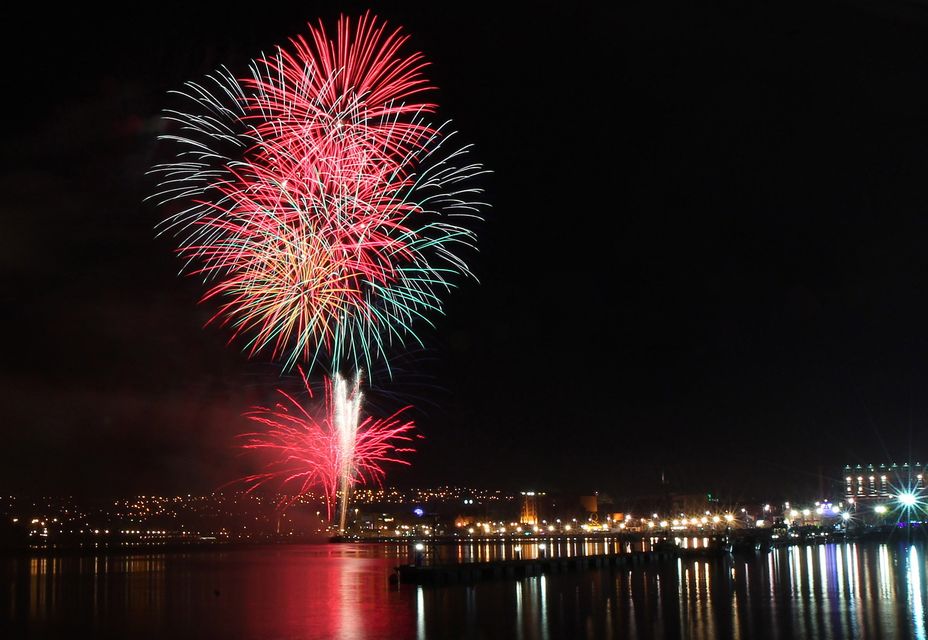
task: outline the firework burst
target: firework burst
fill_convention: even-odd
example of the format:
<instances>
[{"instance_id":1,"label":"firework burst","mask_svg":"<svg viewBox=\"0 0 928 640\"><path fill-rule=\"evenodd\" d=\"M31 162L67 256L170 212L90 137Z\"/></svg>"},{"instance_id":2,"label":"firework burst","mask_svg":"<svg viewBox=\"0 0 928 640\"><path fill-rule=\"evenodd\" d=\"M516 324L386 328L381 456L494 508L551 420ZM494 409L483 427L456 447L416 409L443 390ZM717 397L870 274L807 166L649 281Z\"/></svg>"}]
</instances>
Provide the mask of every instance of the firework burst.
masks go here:
<instances>
[{"instance_id":1,"label":"firework burst","mask_svg":"<svg viewBox=\"0 0 928 640\"><path fill-rule=\"evenodd\" d=\"M388 463L409 464L401 455L415 451L409 444L413 441L414 422L404 418L407 407L384 419L367 418L360 421L359 411L362 398L358 377L350 382L339 376L325 381L325 394L321 412L317 414L286 392L277 390L282 399L273 407L255 407L245 416L262 426L261 430L242 435L242 449L270 458L261 472L242 478L251 491L263 485L271 485L291 495L301 495L321 486L329 520L337 508L340 514L340 530L344 530L348 495L355 484L380 484L385 474L383 465ZM302 383L311 400L313 391L305 376Z\"/></svg>"},{"instance_id":2,"label":"firework burst","mask_svg":"<svg viewBox=\"0 0 928 640\"><path fill-rule=\"evenodd\" d=\"M341 17L332 39L321 24L272 54L252 62L250 76L239 80L224 68L201 83L188 83L180 94L189 108L166 112L180 132L163 137L177 147L176 160L153 168L160 177L157 201L172 208L161 228L177 235L186 270L203 278L208 287L203 299L218 301L214 322L230 327L233 340L242 340L250 356L266 350L287 369L302 361L310 370L318 361L330 371L370 369L374 358L385 358L388 347L417 339L416 324L442 309L442 298L458 274L471 275L458 249L475 245L474 233L467 225L483 205L472 179L485 171L479 164L467 161L469 146L457 147L447 124L435 126L429 120L436 106L425 98L431 88L423 73L426 63L420 53L402 54L407 37L367 14L356 21Z\"/></svg>"}]
</instances>

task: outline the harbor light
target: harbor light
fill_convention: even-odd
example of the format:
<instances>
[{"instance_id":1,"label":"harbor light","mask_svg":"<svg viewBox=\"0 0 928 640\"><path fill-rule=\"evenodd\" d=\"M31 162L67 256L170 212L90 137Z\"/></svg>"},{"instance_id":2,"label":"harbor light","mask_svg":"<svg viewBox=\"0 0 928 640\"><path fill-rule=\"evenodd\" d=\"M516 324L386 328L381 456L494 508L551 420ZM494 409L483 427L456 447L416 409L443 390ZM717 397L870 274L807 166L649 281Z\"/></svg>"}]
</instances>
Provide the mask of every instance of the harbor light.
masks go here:
<instances>
[{"instance_id":1,"label":"harbor light","mask_svg":"<svg viewBox=\"0 0 928 640\"><path fill-rule=\"evenodd\" d=\"M898 495L897 497L899 501L903 506L907 508L911 508L915 506L918 501L917 496L913 493L909 492L905 492Z\"/></svg>"}]
</instances>

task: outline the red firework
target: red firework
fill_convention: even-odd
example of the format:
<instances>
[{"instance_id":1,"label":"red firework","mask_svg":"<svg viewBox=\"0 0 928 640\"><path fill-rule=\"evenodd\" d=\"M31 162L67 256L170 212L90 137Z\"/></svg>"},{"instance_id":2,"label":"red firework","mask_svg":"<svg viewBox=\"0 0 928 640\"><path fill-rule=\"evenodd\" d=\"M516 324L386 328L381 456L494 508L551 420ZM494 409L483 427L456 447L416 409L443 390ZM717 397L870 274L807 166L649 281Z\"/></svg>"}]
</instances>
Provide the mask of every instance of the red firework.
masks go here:
<instances>
[{"instance_id":1,"label":"red firework","mask_svg":"<svg viewBox=\"0 0 928 640\"><path fill-rule=\"evenodd\" d=\"M166 184L190 184L187 195L202 191L209 199L194 198L191 216L177 218L190 237L179 250L198 266L191 272L215 281L203 298L223 300L212 320L232 328L232 339L247 335L250 356L268 348L274 358L284 353L287 368L301 361L311 366L322 352L330 355L333 372L346 359L359 368L428 311L440 310L438 292L448 289L447 274L467 269L449 249L470 242L471 233L448 220L435 221L441 207L468 209L459 182L480 169L478 164L456 169L444 159L434 157L445 135L422 119L434 111L435 105L419 97L432 88L422 73L427 64L420 53L404 54L400 51L408 38L368 14L354 22L342 16L333 39L320 23L309 36L290 39L290 47L254 62L250 79L226 79L225 96L234 103L227 106L211 96L206 102L212 112L235 122L221 122L214 116L177 115L191 131L206 138L201 146L184 138L199 153L217 142L234 140L238 156L211 167L218 153L207 154L202 163L189 163L186 156L162 169L172 177ZM246 129L233 135L235 125ZM196 96L206 99L198 86Z\"/></svg>"},{"instance_id":2,"label":"red firework","mask_svg":"<svg viewBox=\"0 0 928 640\"><path fill-rule=\"evenodd\" d=\"M414 452L408 444L413 438L414 423L402 417L408 406L385 419L367 418L358 424L351 451L346 451L340 440L336 413L338 409L331 379L325 378L325 398L321 415L315 415L291 395L278 388L278 392L284 399L272 408L256 407L244 415L263 426L263 431L242 434L244 450L263 454L270 457L263 471L241 479L251 491L265 484L274 484L278 490L297 497L317 488L322 488L328 519L332 520L341 478L348 464L351 484L380 484L385 474L382 465L386 463L410 464L397 455ZM311 399L313 393L305 375L302 383Z\"/></svg>"},{"instance_id":3,"label":"red firework","mask_svg":"<svg viewBox=\"0 0 928 640\"><path fill-rule=\"evenodd\" d=\"M242 80L243 86L255 92L248 102L249 111L242 119L253 124L261 139L280 142L276 149L288 149L291 142L301 149L309 138L314 142L313 152L324 158L336 156L346 141L392 165L434 133L433 129L416 121L417 117L434 111L436 104L418 100L420 94L432 88L422 74L427 65L421 53L403 56L400 51L408 39L398 28L388 34L385 25L367 13L359 19L353 30L350 19L340 18L335 39L330 39L321 20L317 28L310 27L310 39L299 36L290 40L293 52L280 49L277 56L262 58L260 63L264 68L252 78ZM257 145L254 150L265 152L267 148Z\"/></svg>"}]
</instances>

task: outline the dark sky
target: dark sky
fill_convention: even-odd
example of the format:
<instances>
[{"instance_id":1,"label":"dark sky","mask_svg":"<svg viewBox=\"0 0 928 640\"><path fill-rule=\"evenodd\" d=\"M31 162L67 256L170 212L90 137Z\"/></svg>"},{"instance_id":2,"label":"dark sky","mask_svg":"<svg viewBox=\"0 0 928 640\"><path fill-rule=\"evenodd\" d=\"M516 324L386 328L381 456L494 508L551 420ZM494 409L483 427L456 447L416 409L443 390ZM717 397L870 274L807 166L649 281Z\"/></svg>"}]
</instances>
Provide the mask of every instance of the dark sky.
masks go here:
<instances>
[{"instance_id":1,"label":"dark sky","mask_svg":"<svg viewBox=\"0 0 928 640\"><path fill-rule=\"evenodd\" d=\"M464 283L427 339L429 349L402 362L409 371L378 395L378 408L412 400L423 439L411 469L394 471L393 482L575 490L630 495L655 491L662 469L679 490L710 490L737 498L796 494L817 487L819 468L830 478L846 463L928 459L928 96L928 11L920 3L800 2L801 8L650 3L647 11L607 13L601 9L546 2L484 11L468 3L372 3L378 15L407 29L430 60L441 106L495 174L486 182L492 203L473 264L482 284ZM248 59L303 30L306 21L360 11L368 5L301 2L240 12L226 4L160 5L114 13L85 8L56 13L39 6L3 39L4 126L0 180L0 301L5 344L0 361L0 491L104 494L210 490L250 469L233 448L235 434L247 428L240 412L272 397L275 384L288 385L271 365L246 359L219 328L201 328L213 308L197 304L199 283L180 276L170 240L153 238L160 212L141 202L154 186L143 173L164 152L155 142L167 91L224 63L241 72Z\"/></svg>"}]
</instances>

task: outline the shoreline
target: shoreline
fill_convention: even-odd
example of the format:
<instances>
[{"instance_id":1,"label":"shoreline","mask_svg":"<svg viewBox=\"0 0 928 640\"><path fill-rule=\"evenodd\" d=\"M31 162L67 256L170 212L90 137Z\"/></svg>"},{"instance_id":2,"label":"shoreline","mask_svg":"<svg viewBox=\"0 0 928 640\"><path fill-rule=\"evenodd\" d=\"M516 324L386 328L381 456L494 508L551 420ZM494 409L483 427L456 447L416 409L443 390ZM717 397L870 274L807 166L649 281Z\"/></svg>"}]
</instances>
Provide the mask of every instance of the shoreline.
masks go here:
<instances>
[{"instance_id":1,"label":"shoreline","mask_svg":"<svg viewBox=\"0 0 928 640\"><path fill-rule=\"evenodd\" d=\"M764 551L781 547L850 543L928 542L928 528L914 527L908 530L893 525L857 532L816 532L804 537L774 539L769 532L750 530L738 530L726 533L687 533L683 535L649 535L633 533L597 533L581 535L548 535L460 537L456 536L426 537L408 537L380 536L370 537L321 535L249 540L204 540L149 542L99 542L87 544L73 543L0 547L0 556L64 556L135 555L157 553L201 553L213 551L235 551L263 547L307 545L318 546L329 544L373 544L377 545L398 544L411 546L420 543L429 547L470 543L479 544L589 543L612 542L639 544L645 540L659 538L658 547L652 551L693 553L709 555L733 549L737 552ZM676 546L672 541L676 538L709 538L710 546L695 549ZM647 553L651 551L637 550L630 553Z\"/></svg>"}]
</instances>

